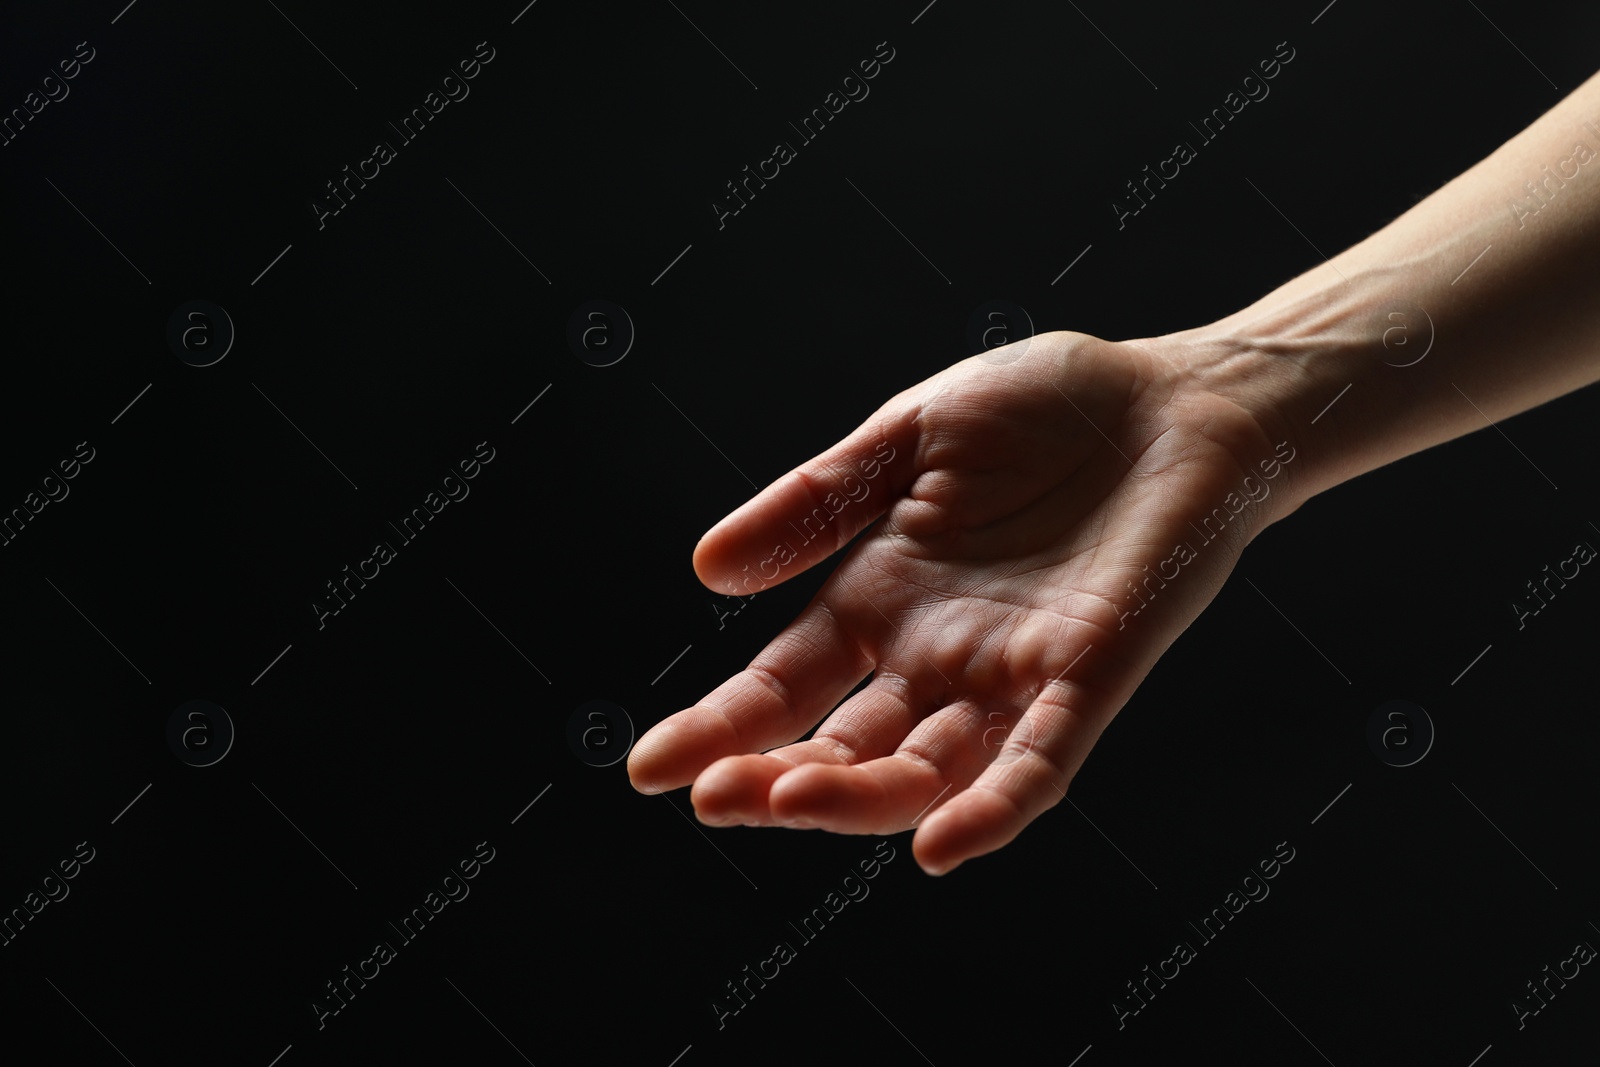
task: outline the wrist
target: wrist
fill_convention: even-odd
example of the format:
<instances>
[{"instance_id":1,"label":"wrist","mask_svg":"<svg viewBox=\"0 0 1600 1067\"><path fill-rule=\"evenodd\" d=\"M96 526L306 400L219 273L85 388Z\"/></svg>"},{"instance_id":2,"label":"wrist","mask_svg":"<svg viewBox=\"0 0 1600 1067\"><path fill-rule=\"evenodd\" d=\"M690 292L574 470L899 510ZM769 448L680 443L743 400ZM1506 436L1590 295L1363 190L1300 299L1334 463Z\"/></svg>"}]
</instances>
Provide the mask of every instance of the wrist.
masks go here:
<instances>
[{"instance_id":1,"label":"wrist","mask_svg":"<svg viewBox=\"0 0 1600 1067\"><path fill-rule=\"evenodd\" d=\"M1244 411L1259 428L1268 453L1294 456L1284 466L1266 510L1268 524L1283 519L1312 496L1410 452L1407 411L1414 408L1417 390L1450 386L1424 368L1433 338L1432 319L1418 306L1389 298L1379 278L1351 285L1338 278L1330 282L1314 276L1335 273L1324 266L1237 313L1202 326L1139 342L1158 346L1179 379Z\"/></svg>"}]
</instances>

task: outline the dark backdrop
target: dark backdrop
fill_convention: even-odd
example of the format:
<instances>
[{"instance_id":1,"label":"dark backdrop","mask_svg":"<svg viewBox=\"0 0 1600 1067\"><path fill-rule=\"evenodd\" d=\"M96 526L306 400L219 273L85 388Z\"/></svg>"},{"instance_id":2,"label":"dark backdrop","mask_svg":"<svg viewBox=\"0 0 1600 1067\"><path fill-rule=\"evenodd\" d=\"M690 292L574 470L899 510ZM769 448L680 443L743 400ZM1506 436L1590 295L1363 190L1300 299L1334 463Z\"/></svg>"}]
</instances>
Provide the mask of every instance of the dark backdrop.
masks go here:
<instances>
[{"instance_id":1,"label":"dark backdrop","mask_svg":"<svg viewBox=\"0 0 1600 1067\"><path fill-rule=\"evenodd\" d=\"M1592 673L1600 579L1583 574L1520 631L1510 601L1581 540L1598 544L1592 389L1378 472L1313 501L1251 546L1238 573L1111 726L1062 803L1007 848L936 881L915 869L909 840L696 828L685 795L637 796L613 757L640 731L735 673L805 604L826 567L737 606L699 587L688 562L698 535L753 491L836 440L888 396L967 354L970 314L992 298L1026 308L1034 327L1139 337L1223 315L1382 225L1535 118L1592 73L1600 19L1592 6L1477 2L1132 4L589 4L109 3L7 5L0 106L27 110L0 153L9 228L1 508L39 508L0 551L5 697L3 910L17 909L0 954L8 1039L76 1064L384 1062L420 1053L470 1063L1005 1062L1029 1053L1090 1067L1202 1056L1271 1064L1592 1063L1600 980L1585 968L1520 1021L1512 1004L1598 930ZM1295 58L1169 188L1120 228L1112 200L1284 41ZM883 42L894 57L822 133L721 227L713 202ZM1192 928L1274 852L1294 856L1213 942ZM412 141L390 129L476 51L489 58ZM410 543L389 530L465 460L475 474ZM794 927L876 854L876 876L809 942ZM380 141L396 153L335 215L325 186ZM397 554L334 615L326 587L382 540ZM785 940L796 954L737 1014L725 988ZM1141 1010L1127 989L1183 940L1197 953ZM337 1004L326 987L348 968L376 975ZM400 919L447 891L426 924L407 941ZM568 323L597 307L596 332L574 347Z\"/></svg>"}]
</instances>

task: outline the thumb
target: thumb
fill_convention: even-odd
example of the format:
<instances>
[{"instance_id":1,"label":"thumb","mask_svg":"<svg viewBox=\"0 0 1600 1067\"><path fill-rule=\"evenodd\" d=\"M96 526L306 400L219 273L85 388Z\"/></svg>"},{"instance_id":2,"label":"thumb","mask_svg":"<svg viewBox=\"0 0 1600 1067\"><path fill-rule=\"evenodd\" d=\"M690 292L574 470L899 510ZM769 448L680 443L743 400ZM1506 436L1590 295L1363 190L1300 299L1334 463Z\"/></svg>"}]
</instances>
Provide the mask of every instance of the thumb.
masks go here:
<instances>
[{"instance_id":1,"label":"thumb","mask_svg":"<svg viewBox=\"0 0 1600 1067\"><path fill-rule=\"evenodd\" d=\"M914 481L919 409L896 398L839 443L784 475L714 525L699 541L692 556L695 573L709 589L746 596L776 586L832 555L878 517Z\"/></svg>"}]
</instances>

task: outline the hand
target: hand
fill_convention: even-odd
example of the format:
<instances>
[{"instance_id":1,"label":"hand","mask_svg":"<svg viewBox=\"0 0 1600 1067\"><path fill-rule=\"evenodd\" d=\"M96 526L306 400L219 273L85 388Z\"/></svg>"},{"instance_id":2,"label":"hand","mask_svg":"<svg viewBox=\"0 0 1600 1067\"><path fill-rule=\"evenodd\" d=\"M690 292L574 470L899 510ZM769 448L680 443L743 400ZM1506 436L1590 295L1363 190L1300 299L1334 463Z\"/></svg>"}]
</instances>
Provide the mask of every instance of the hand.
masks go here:
<instances>
[{"instance_id":1,"label":"hand","mask_svg":"<svg viewBox=\"0 0 1600 1067\"><path fill-rule=\"evenodd\" d=\"M1179 337L1113 343L1080 334L1050 333L963 361L893 398L846 439L777 481L708 531L693 553L696 573L713 590L746 595L776 585L830 556L876 519L801 614L740 673L642 736L628 757L634 787L650 793L693 783L691 800L702 823L774 825L878 836L917 826L912 853L934 875L1007 844L1032 820L1059 801L1092 746L1163 652L1216 594L1248 540L1285 511L1292 449L1264 426L1267 405L1235 399L1260 392L1242 357L1206 359Z\"/></svg>"}]
</instances>

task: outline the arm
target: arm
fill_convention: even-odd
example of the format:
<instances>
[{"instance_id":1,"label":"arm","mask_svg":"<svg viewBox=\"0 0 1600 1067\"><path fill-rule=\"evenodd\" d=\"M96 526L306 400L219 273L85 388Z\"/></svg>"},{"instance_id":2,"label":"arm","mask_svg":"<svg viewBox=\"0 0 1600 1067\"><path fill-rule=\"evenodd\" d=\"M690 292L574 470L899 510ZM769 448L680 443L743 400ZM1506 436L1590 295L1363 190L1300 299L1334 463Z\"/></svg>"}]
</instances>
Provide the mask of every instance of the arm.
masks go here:
<instances>
[{"instance_id":1,"label":"arm","mask_svg":"<svg viewBox=\"0 0 1600 1067\"><path fill-rule=\"evenodd\" d=\"M1239 398L1306 448L1282 503L1292 507L1342 481L1600 380L1600 75L1596 75L1506 144L1375 234L1237 312L1209 325L1168 338L1190 347L1197 372L1219 390ZM1310 424L1347 384L1351 388L1325 416Z\"/></svg>"},{"instance_id":2,"label":"arm","mask_svg":"<svg viewBox=\"0 0 1600 1067\"><path fill-rule=\"evenodd\" d=\"M748 824L878 834L916 828L913 851L923 870L937 874L1004 845L1061 798L1096 740L1166 649L1215 597L1251 539L1318 491L1600 379L1600 77L1595 78L1481 163L1366 240L1214 325L1118 343L1075 333L1052 332L952 366L889 400L843 441L791 471L709 530L693 554L697 575L717 592L757 593L827 559L870 525L801 614L742 671L644 735L629 755L630 780L644 793L691 785L696 814L708 825Z\"/></svg>"}]
</instances>

